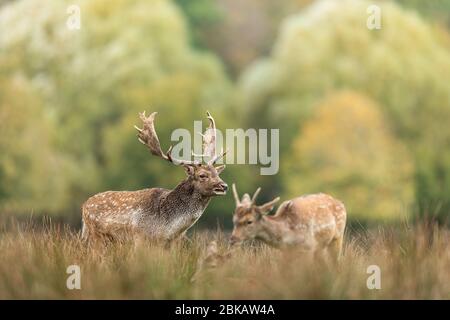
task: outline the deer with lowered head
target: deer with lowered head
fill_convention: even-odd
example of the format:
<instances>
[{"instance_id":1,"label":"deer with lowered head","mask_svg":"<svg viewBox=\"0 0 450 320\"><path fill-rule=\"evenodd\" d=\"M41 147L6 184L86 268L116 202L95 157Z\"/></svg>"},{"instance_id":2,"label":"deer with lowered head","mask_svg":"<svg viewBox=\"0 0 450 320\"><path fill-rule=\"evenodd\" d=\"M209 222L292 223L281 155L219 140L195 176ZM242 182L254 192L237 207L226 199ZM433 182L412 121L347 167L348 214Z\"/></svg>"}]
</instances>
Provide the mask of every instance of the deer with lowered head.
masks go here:
<instances>
[{"instance_id":1,"label":"deer with lowered head","mask_svg":"<svg viewBox=\"0 0 450 320\"><path fill-rule=\"evenodd\" d=\"M261 189L259 187L251 199L248 193L240 199L233 183L233 192L236 203L236 207L233 217L234 228L230 240L232 245L240 244L243 240L258 239L274 247L296 247L302 251L316 254L321 253L326 249L334 259L340 258L346 222L346 210L343 203L326 194L321 193L302 196L283 202L273 216L267 215L280 199L279 197L265 204L258 206L255 201Z\"/></svg>"},{"instance_id":2,"label":"deer with lowered head","mask_svg":"<svg viewBox=\"0 0 450 320\"><path fill-rule=\"evenodd\" d=\"M137 191L108 191L95 195L86 201L82 207L82 239L86 241L97 240L107 241L118 239L127 234L139 234L151 239L169 241L183 237L185 233L201 216L208 205L212 197L225 195L228 188L227 184L219 177L226 165L215 166L216 162L224 156L225 152L216 153L216 130L214 118L208 112L207 116L210 123L209 127L203 136L203 153L201 157L210 159L205 163L194 161L187 161L175 159L171 154L172 145L165 154L161 148L154 124L156 112L147 117L144 112L139 115L144 124L142 129L135 126L138 132L138 140L149 148L150 152L154 155L177 166L181 166L185 169L187 177L172 190L160 188L150 188Z\"/></svg>"}]
</instances>

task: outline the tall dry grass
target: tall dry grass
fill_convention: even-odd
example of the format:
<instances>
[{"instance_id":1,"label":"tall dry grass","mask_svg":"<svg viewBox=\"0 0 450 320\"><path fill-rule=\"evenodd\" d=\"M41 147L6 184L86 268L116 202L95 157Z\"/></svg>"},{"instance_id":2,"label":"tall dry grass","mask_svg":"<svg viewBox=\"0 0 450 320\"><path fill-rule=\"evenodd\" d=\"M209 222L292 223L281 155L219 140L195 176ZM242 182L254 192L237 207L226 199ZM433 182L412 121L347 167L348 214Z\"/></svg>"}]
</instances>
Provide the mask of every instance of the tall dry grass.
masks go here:
<instances>
[{"instance_id":1,"label":"tall dry grass","mask_svg":"<svg viewBox=\"0 0 450 320\"><path fill-rule=\"evenodd\" d=\"M195 271L198 259L202 254L210 240L217 239L221 252L226 249L226 238L223 232L199 233L192 235L192 242L179 243L167 248L145 242L117 244L102 250L85 248L76 232L50 225L38 231L32 226L0 230L0 299L241 299L450 299L450 267L449 230L423 224L412 227L382 228L352 234L347 236L341 261L338 266L328 261L310 261L305 257L291 251L280 251L261 245L249 245L234 252L232 258L215 269L203 271L199 279L192 284L190 280ZM66 268L75 264L81 266L81 290L69 290L66 286L67 277ZM378 265L381 269L381 290L369 290L365 284L369 275L366 271L369 265Z\"/></svg>"}]
</instances>

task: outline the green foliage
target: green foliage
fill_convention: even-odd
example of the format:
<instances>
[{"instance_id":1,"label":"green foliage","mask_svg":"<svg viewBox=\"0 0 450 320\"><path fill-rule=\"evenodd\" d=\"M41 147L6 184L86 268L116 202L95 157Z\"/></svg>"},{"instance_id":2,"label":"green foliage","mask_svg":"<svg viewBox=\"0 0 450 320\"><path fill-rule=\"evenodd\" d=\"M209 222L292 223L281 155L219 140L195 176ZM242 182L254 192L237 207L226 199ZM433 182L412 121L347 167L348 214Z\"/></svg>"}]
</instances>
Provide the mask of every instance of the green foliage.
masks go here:
<instances>
[{"instance_id":1,"label":"green foliage","mask_svg":"<svg viewBox=\"0 0 450 320\"><path fill-rule=\"evenodd\" d=\"M424 164L423 155L419 150L428 148L426 171L431 174L418 174L416 185L416 196L420 203L448 202L449 195L441 188L431 195L422 194L419 185L448 185L450 163L438 160L450 151L450 92L448 85L450 81L450 46L448 41L444 41L443 30L438 31L413 13L405 11L393 3L385 2L379 4L382 11L382 29L370 31L366 26L368 1L323 1L317 2L302 12L287 19L282 27L271 56L256 63L245 72L241 79L241 105L246 107L247 125L259 128L273 128L282 127L281 138L282 157L288 157L292 141L324 96L335 90L350 89L361 93L376 102L396 135L411 149L417 169ZM440 207L440 213L446 217L449 207ZM439 183L437 177L437 168L443 165L446 170L440 170Z\"/></svg>"},{"instance_id":2,"label":"green foliage","mask_svg":"<svg viewBox=\"0 0 450 320\"><path fill-rule=\"evenodd\" d=\"M439 22L446 24L447 27L450 27L450 0L435 0L431 1L415 0L394 0L407 8L414 9L425 17L429 18L431 20L436 20Z\"/></svg>"},{"instance_id":3,"label":"green foliage","mask_svg":"<svg viewBox=\"0 0 450 320\"><path fill-rule=\"evenodd\" d=\"M174 0L177 5L183 10L189 23L192 35L192 40L194 45L199 47L206 48L207 44L205 41L205 36L211 28L221 21L223 17L222 11L218 7L216 0Z\"/></svg>"},{"instance_id":4,"label":"green foliage","mask_svg":"<svg viewBox=\"0 0 450 320\"><path fill-rule=\"evenodd\" d=\"M40 122L48 114L54 128L50 138L55 152L65 154L72 168L64 176L69 185L70 200L58 209L78 208L87 195L108 188L135 188L154 185L172 187L183 176L183 170L171 167L151 155L136 139L133 124L139 124L138 111L160 111L157 126L163 145L168 145L171 130L181 127L192 127L194 119L203 119L206 108L218 116L227 98L229 87L219 62L210 55L196 52L190 48L185 24L176 7L167 0L138 1L112 0L80 1L81 17L81 30L66 29L66 9L71 1L53 1L41 2L23 0L13 3L0 12L0 29L11 31L0 35L0 43L3 72L1 78L7 81L16 74L21 75L43 101L42 112L37 112L34 122ZM23 137L16 133L8 136L20 141ZM12 95L5 98L6 105L14 99Z\"/></svg>"},{"instance_id":5,"label":"green foliage","mask_svg":"<svg viewBox=\"0 0 450 320\"><path fill-rule=\"evenodd\" d=\"M449 48L440 43L437 34L423 21L415 15L403 12L400 8L388 3L382 5L383 19L383 26L381 30L370 30L365 27L367 18L366 9L370 2L346 0L339 3L332 1L321 1L299 14L288 19L283 25L272 55L269 59L258 62L247 71L242 80L243 103L248 106L248 114L264 111L268 114L269 123L279 124L293 116L308 116L314 104L328 91L335 88L351 88L365 93L381 103L401 134L413 138L421 129L419 123L437 119L435 112L447 113L449 109L447 103L449 94L447 84L450 69ZM291 130L291 137L297 130ZM414 42L414 50L410 49Z\"/></svg>"},{"instance_id":6,"label":"green foliage","mask_svg":"<svg viewBox=\"0 0 450 320\"><path fill-rule=\"evenodd\" d=\"M378 106L363 96L350 92L343 92L332 95L315 108L314 116L304 123L302 132L294 141L290 157L285 157L284 179L289 195L293 197L306 193L321 192L329 193L344 201L350 218L379 219L405 218L409 212L413 194L412 181L413 164L404 146L392 134L387 126Z\"/></svg>"},{"instance_id":7,"label":"green foliage","mask_svg":"<svg viewBox=\"0 0 450 320\"><path fill-rule=\"evenodd\" d=\"M382 8L382 29L370 30L366 28L368 0L283 0L276 3L267 0L238 2L231 0L80 0L81 30L69 30L66 26L70 1L51 1L18 0L0 2L0 211L79 214L79 206L90 194L109 189L134 189L156 186L171 188L184 176L183 170L154 157L136 139L133 124L139 124L138 111L159 111L156 126L164 149L168 148L172 129L185 128L193 133L193 121L203 119L207 108L214 114L219 128L280 128L281 172L275 176L260 176L258 166L231 165L224 171L223 178L230 184L236 182L240 192L254 192L259 185L263 187L261 202L273 197L329 190L343 199L356 216L393 218L401 215L398 204L408 205L414 200L419 212L447 217L450 207L450 37L448 30L448 1L376 1ZM216 51L234 76L256 57L267 55L281 18L294 10L296 14L284 20L270 55L252 64L239 78L235 97L220 60L202 49ZM234 207L232 196L213 200L203 221L213 224L220 215L230 224L228 217ZM348 127L358 128L369 137L363 146L351 129L342 131L334 119L341 119L343 110ZM329 145L332 136L336 144Z\"/></svg>"},{"instance_id":8,"label":"green foliage","mask_svg":"<svg viewBox=\"0 0 450 320\"><path fill-rule=\"evenodd\" d=\"M232 77L237 77L244 68L255 59L269 52L281 21L289 14L313 2L315 0L247 0L243 1L229 0L177 0L176 2L182 7L192 27L195 43L216 53L223 61Z\"/></svg>"},{"instance_id":9,"label":"green foliage","mask_svg":"<svg viewBox=\"0 0 450 320\"><path fill-rule=\"evenodd\" d=\"M67 200L67 193L66 186L63 176L67 164L62 156L53 152L51 148L51 137L52 129L46 114L43 114L42 102L39 97L23 78L17 77L5 81L0 78L0 148L1 152L0 161L0 209L7 211L25 211L29 213L45 211L54 214Z\"/></svg>"}]
</instances>

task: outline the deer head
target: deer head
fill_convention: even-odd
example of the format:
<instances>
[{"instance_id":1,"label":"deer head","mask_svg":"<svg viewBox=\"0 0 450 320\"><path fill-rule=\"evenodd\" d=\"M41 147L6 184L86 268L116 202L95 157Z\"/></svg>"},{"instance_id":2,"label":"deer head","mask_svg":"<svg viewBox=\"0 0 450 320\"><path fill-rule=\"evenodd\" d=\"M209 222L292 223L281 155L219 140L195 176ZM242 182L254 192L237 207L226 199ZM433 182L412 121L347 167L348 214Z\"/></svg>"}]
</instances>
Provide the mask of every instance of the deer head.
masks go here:
<instances>
[{"instance_id":1,"label":"deer head","mask_svg":"<svg viewBox=\"0 0 450 320\"><path fill-rule=\"evenodd\" d=\"M236 208L233 215L233 220L234 228L230 240L230 244L235 245L247 240L253 239L259 235L262 231L262 226L263 216L269 213L274 207L274 205L281 199L278 197L269 202L259 206L255 202L258 195L262 188L257 189L252 198L251 199L249 194L245 193L240 201L235 184L232 185L233 191L236 204Z\"/></svg>"},{"instance_id":2,"label":"deer head","mask_svg":"<svg viewBox=\"0 0 450 320\"><path fill-rule=\"evenodd\" d=\"M192 153L196 157L208 158L209 160L204 164L197 161L188 161L175 159L171 154L173 146L170 146L166 153L163 152L154 126L154 122L157 112L153 112L150 116L146 117L145 112L139 114L143 124L143 129L134 126L138 132L138 140L143 144L147 146L152 154L161 158L175 165L184 167L189 180L197 191L204 196L225 195L228 188L227 184L218 175L224 170L225 165L215 167L216 162L224 156L227 152L216 153L216 132L215 121L208 111L207 116L210 123L209 127L203 135L203 154L199 156Z\"/></svg>"}]
</instances>

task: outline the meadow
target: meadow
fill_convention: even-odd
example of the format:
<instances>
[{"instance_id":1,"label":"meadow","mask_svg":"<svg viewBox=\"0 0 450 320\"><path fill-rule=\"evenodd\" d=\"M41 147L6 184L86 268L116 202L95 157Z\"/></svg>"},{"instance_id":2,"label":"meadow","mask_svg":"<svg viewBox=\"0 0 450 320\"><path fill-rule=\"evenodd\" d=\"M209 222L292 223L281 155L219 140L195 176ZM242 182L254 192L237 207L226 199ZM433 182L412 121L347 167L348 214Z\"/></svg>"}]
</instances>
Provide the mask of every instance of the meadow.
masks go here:
<instances>
[{"instance_id":1,"label":"meadow","mask_svg":"<svg viewBox=\"0 0 450 320\"><path fill-rule=\"evenodd\" d=\"M256 242L247 244L233 253L230 259L213 269L202 270L195 282L191 281L199 260L211 239L218 242L220 252L226 252L228 235L222 231L196 231L190 236L191 240L174 244L170 248L147 242L113 244L104 249L86 248L81 241L79 233L61 225L47 221L43 227L30 224L4 224L0 234L0 299L450 299L450 231L434 224L424 223L354 230L348 228L342 257L338 265L326 260L309 260L295 252L273 249ZM79 265L81 272L81 289L69 290L65 284L69 275L66 271L69 265ZM371 265L378 265L381 271L381 289L368 289L367 280L370 276L366 269Z\"/></svg>"},{"instance_id":2,"label":"meadow","mask_svg":"<svg viewBox=\"0 0 450 320\"><path fill-rule=\"evenodd\" d=\"M450 0L421 1L417 0L98 0L0 0L0 299L446 299L450 299L450 89ZM90 196L106 190L139 190L151 187L174 188L186 175L183 169L156 157L138 142L134 126L140 124L139 112L158 113L156 128L163 151L174 145L174 158L178 143L200 142L197 124L205 125L207 109L215 117L218 130L225 133L225 141L217 140L217 150L225 142L227 167L220 177L230 186L235 182L241 194L263 188L258 201L263 204L279 196L283 201L305 194L324 192L344 202L349 221L342 258L338 264L325 260L312 261L296 252L275 250L257 242L246 244L215 268L200 271L196 282L190 281L210 242L216 239L220 253L226 253L235 203L230 195L212 201L189 235L191 240L167 247L145 241L112 244L106 248L86 248L79 237L80 207ZM80 267L81 289L68 290L68 266ZM371 266L379 266L382 289L368 289ZM195 143L181 154L189 158L191 149L199 154Z\"/></svg>"}]
</instances>

